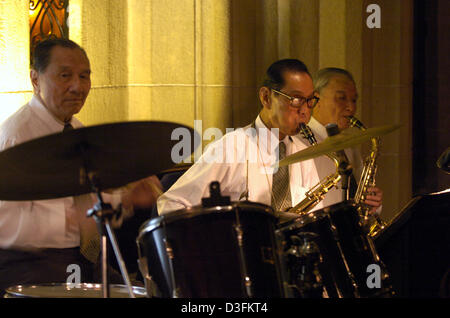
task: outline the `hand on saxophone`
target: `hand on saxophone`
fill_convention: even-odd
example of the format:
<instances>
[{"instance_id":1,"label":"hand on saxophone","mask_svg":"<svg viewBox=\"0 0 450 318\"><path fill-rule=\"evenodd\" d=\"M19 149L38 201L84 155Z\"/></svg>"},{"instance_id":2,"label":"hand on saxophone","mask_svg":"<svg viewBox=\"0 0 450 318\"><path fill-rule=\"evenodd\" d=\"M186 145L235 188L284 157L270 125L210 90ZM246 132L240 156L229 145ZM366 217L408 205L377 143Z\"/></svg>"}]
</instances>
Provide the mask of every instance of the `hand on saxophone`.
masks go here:
<instances>
[{"instance_id":1,"label":"hand on saxophone","mask_svg":"<svg viewBox=\"0 0 450 318\"><path fill-rule=\"evenodd\" d=\"M369 187L367 190L367 194L364 203L370 206L371 208L369 213L371 214L375 213L380 214L382 210L378 208L382 205L383 192L382 190L376 187Z\"/></svg>"}]
</instances>

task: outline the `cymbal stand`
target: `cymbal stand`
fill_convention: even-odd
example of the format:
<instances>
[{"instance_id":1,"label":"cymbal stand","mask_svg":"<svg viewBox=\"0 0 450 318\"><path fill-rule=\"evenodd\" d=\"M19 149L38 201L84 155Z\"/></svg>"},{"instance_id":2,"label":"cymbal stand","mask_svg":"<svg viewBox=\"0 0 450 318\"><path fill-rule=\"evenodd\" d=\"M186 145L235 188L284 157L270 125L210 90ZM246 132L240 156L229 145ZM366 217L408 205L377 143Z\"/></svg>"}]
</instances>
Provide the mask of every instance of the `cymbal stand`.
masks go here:
<instances>
[{"instance_id":1,"label":"cymbal stand","mask_svg":"<svg viewBox=\"0 0 450 318\"><path fill-rule=\"evenodd\" d=\"M96 194L98 201L92 209L88 210L87 215L89 217L94 217L100 236L101 241L102 275L102 292L103 298L110 298L110 292L108 280L107 249L107 243L108 235L112 246L121 272L122 277L127 287L130 298L135 298L123 258L121 254L114 234L110 225L110 219L118 212L113 210L111 205L104 202L100 191L95 184L91 174L89 178L91 186Z\"/></svg>"}]
</instances>

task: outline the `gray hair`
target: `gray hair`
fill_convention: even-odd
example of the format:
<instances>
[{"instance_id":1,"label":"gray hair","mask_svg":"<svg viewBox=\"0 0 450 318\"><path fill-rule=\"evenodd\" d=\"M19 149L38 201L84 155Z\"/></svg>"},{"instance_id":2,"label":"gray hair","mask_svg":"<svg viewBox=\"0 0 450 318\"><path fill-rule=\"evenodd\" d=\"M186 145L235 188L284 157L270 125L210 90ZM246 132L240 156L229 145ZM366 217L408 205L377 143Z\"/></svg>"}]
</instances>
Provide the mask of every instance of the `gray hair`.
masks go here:
<instances>
[{"instance_id":1,"label":"gray hair","mask_svg":"<svg viewBox=\"0 0 450 318\"><path fill-rule=\"evenodd\" d=\"M313 80L314 88L316 92L320 93L322 89L326 87L329 83L330 79L336 76L344 76L346 77L356 85L353 77L351 73L345 69L329 67L330 68L324 68L318 71L314 77Z\"/></svg>"}]
</instances>

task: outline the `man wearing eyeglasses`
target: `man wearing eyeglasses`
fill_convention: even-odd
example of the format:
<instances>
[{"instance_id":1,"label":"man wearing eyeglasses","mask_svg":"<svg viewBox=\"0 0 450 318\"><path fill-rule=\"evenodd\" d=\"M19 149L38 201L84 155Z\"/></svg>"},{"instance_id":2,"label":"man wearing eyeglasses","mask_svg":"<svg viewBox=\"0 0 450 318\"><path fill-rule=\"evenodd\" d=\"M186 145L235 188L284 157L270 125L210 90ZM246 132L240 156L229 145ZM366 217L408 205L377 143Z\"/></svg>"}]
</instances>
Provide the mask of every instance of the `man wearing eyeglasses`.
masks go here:
<instances>
[{"instance_id":1,"label":"man wearing eyeglasses","mask_svg":"<svg viewBox=\"0 0 450 318\"><path fill-rule=\"evenodd\" d=\"M318 71L314 79L314 86L319 100L314 109L312 117L308 124L319 143L328 137L325 126L331 123L337 124L340 130L347 129L350 125L348 116L354 116L356 112L356 105L358 97L355 82L351 73L346 70L338 68L325 68ZM352 197L357 186L357 182L362 172L362 162L360 153L354 149L345 149L345 153L352 167L354 176L357 176L350 185L350 197ZM381 189L374 187L367 190L373 194L366 197L365 203L372 207L371 213L376 212L380 214L383 194ZM328 158L324 156L314 159L316 165L321 179L335 172L336 168L332 161ZM328 192L323 201L324 207L342 201L342 190L334 188Z\"/></svg>"},{"instance_id":2,"label":"man wearing eyeglasses","mask_svg":"<svg viewBox=\"0 0 450 318\"><path fill-rule=\"evenodd\" d=\"M299 124L309 122L312 109L319 99L314 95L313 82L305 64L296 59L284 59L273 63L267 70L265 78L258 93L262 108L255 121L243 129L238 129L209 145L197 162L166 192L158 200L158 213L163 214L176 210L200 204L202 198L209 197L209 186L212 181L219 181L223 196L230 196L231 201L247 200L272 206L275 211L285 211L302 200L306 192L319 181L318 175L313 160L308 160L288 166L272 168L279 159L308 147L301 140L291 137L299 133ZM224 154L222 158L215 157L216 160L207 160L216 154ZM234 153L234 160L225 160L230 153ZM321 203L316 208L321 208Z\"/></svg>"}]
</instances>

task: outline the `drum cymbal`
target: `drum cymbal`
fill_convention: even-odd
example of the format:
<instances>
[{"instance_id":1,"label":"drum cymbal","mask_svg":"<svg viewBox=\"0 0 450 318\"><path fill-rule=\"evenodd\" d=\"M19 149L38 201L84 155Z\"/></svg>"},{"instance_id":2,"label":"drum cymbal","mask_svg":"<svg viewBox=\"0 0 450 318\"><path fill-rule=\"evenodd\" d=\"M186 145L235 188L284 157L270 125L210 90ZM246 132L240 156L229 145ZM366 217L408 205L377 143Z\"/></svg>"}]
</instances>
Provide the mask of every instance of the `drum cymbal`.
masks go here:
<instances>
[{"instance_id":1,"label":"drum cymbal","mask_svg":"<svg viewBox=\"0 0 450 318\"><path fill-rule=\"evenodd\" d=\"M193 164L194 163L186 163L182 162L178 164L177 164L170 168L162 171L158 173L158 177L163 175L166 174L174 172L185 171L189 169Z\"/></svg>"},{"instance_id":2,"label":"drum cymbal","mask_svg":"<svg viewBox=\"0 0 450 318\"><path fill-rule=\"evenodd\" d=\"M106 124L87 127L54 134L31 140L0 152L0 200L34 200L49 199L77 195L94 192L86 175L95 176L96 187L101 190L119 187L169 168L175 165L172 159L172 152L183 159L191 155L194 150L194 141L201 137L191 128L175 123L151 121ZM178 128L182 128L183 135L177 140L171 140L172 132Z\"/></svg>"},{"instance_id":3,"label":"drum cymbal","mask_svg":"<svg viewBox=\"0 0 450 318\"><path fill-rule=\"evenodd\" d=\"M278 162L278 166L284 166L310 159L323 155L345 149L362 143L372 138L384 135L392 132L400 128L402 125L388 125L373 128L369 128L364 131L353 129L345 129L338 134L327 138L322 142L288 156Z\"/></svg>"}]
</instances>

